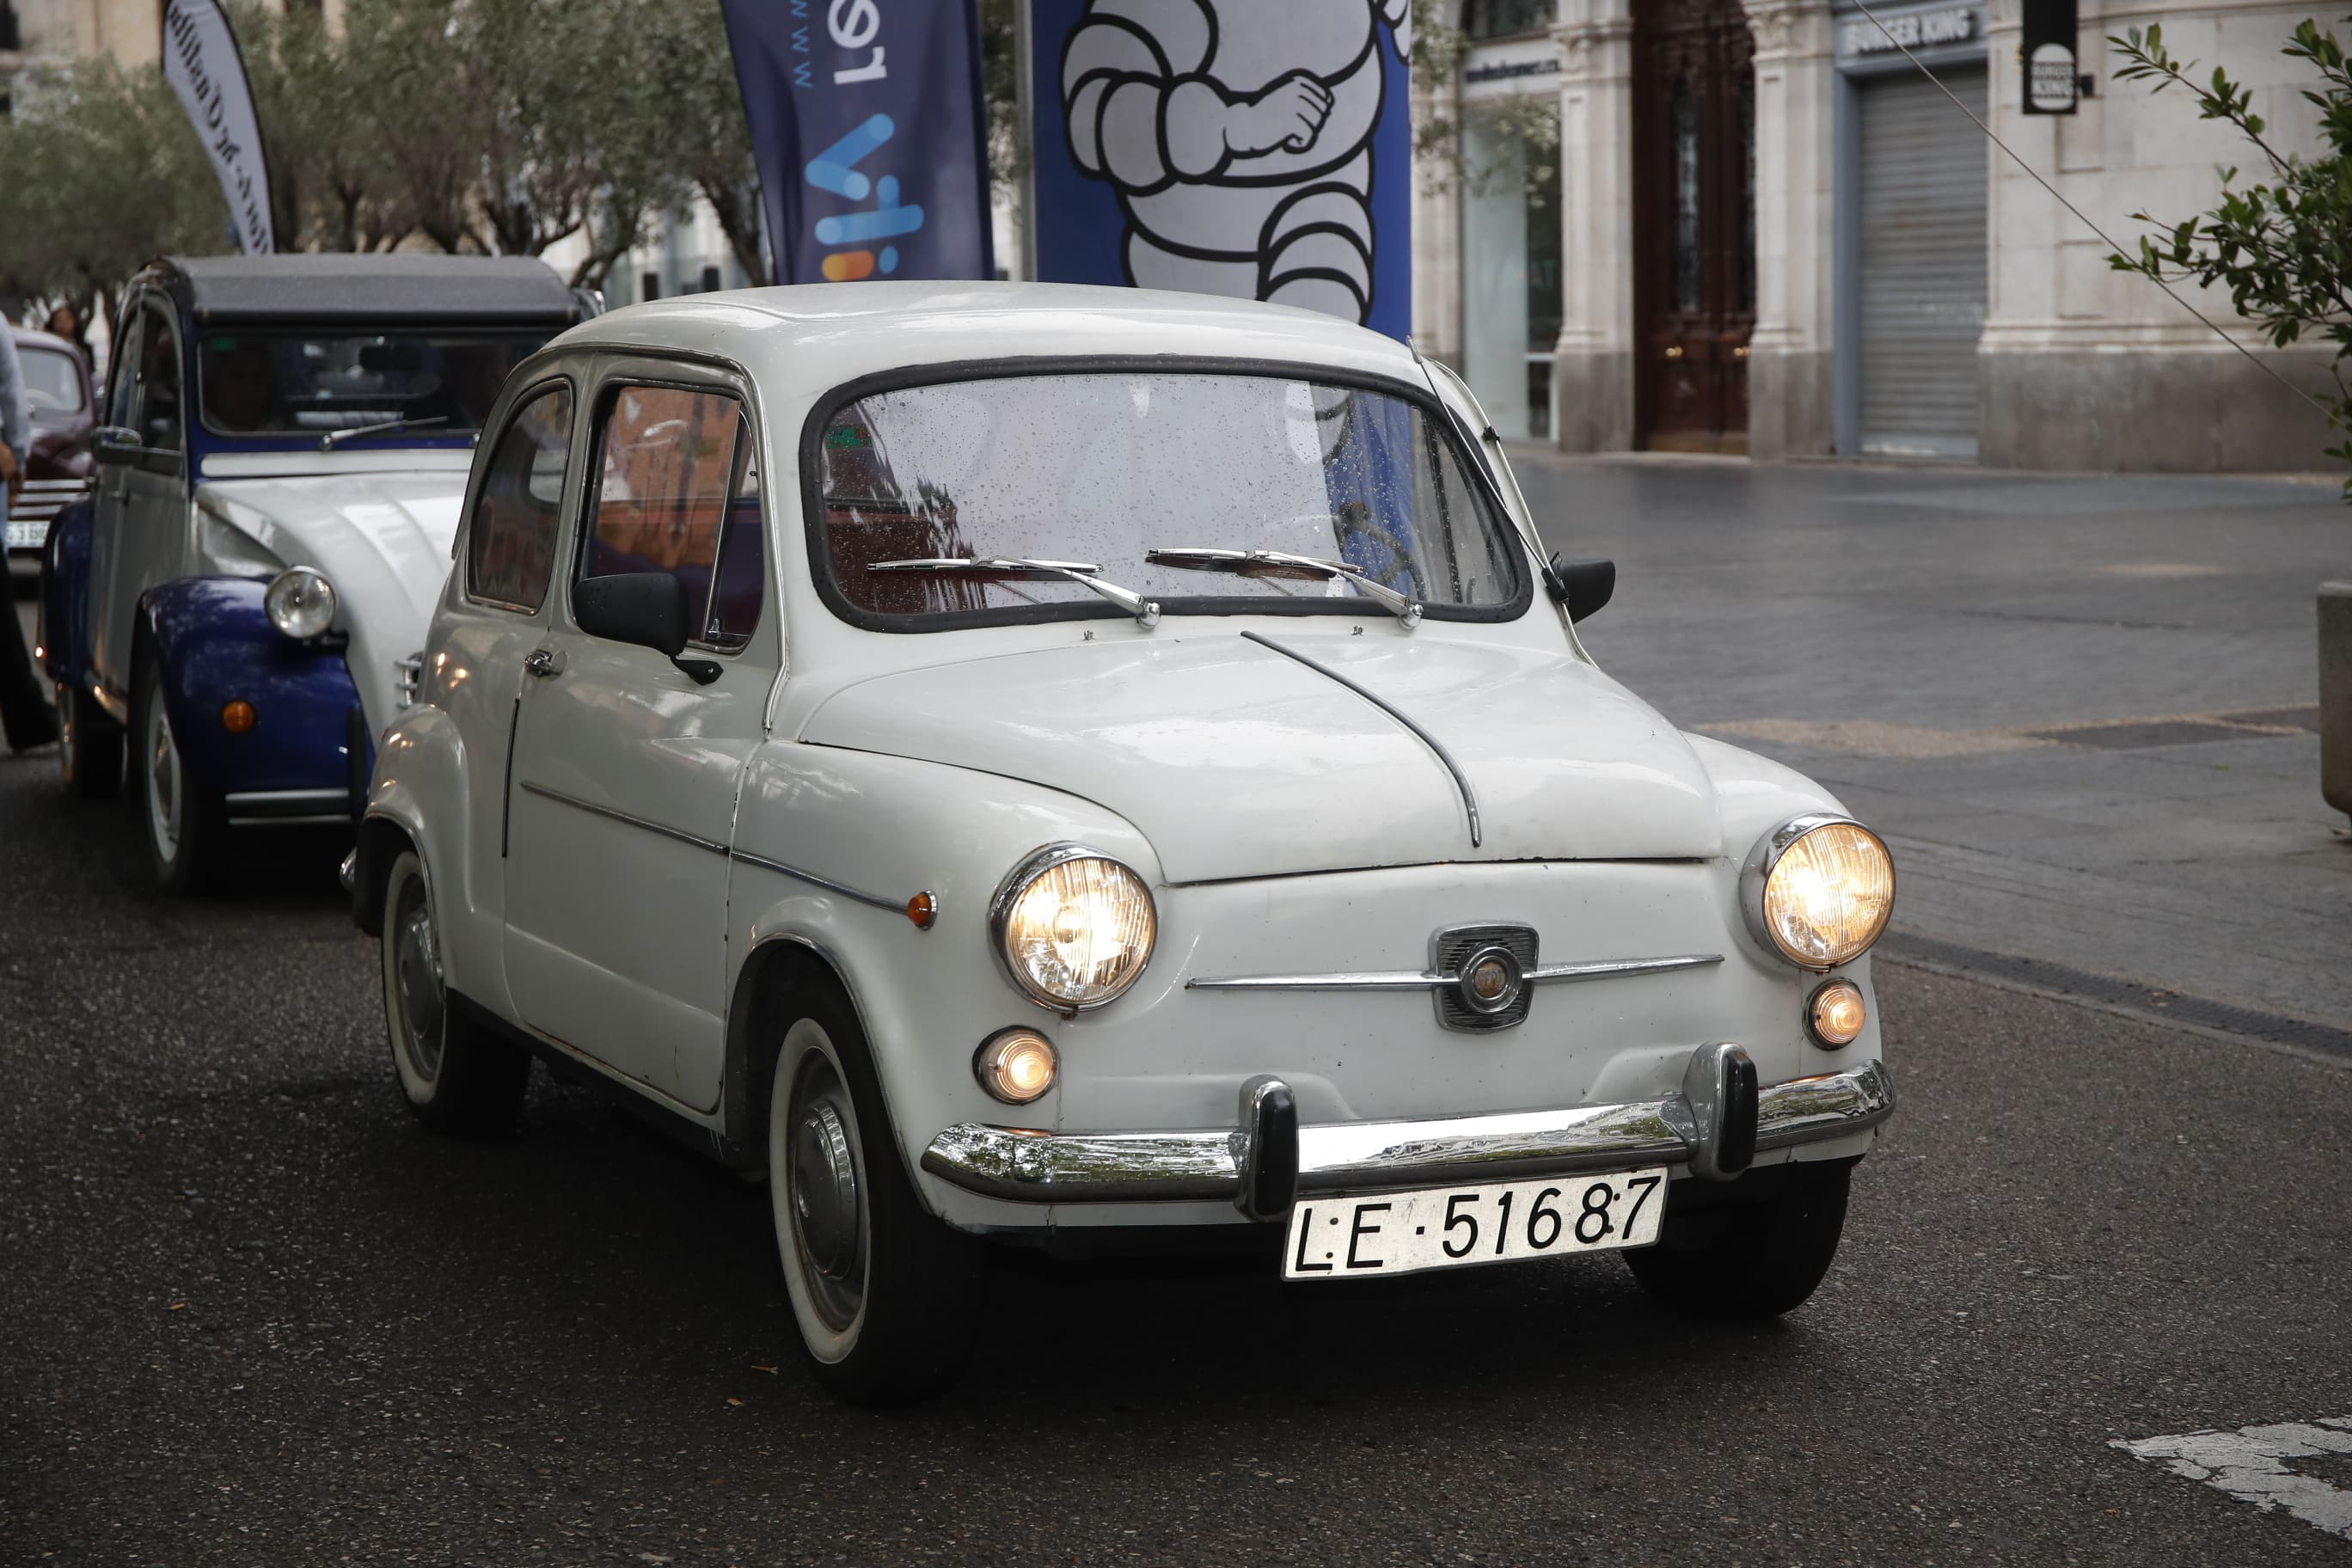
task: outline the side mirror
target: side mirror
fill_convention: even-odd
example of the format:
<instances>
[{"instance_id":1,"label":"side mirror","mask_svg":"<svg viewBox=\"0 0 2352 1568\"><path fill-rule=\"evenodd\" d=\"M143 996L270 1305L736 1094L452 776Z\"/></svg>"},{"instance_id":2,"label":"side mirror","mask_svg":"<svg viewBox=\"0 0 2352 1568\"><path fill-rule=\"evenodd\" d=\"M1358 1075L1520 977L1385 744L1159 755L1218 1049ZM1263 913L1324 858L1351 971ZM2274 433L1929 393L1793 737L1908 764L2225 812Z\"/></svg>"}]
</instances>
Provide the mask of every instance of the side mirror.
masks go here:
<instances>
[{"instance_id":1,"label":"side mirror","mask_svg":"<svg viewBox=\"0 0 2352 1568\"><path fill-rule=\"evenodd\" d=\"M90 437L93 458L98 462L124 463L133 461L142 448L138 431L127 427L109 425L97 426Z\"/></svg>"},{"instance_id":2,"label":"side mirror","mask_svg":"<svg viewBox=\"0 0 2352 1568\"><path fill-rule=\"evenodd\" d=\"M572 596L575 616L583 631L601 638L650 647L668 657L673 665L700 686L717 680L723 668L715 659L681 657L690 639L693 612L684 583L666 572L587 578L575 584Z\"/></svg>"},{"instance_id":3,"label":"side mirror","mask_svg":"<svg viewBox=\"0 0 2352 1568\"><path fill-rule=\"evenodd\" d=\"M1617 573L1612 560L1566 562L1557 553L1550 558L1549 574L1550 591L1557 601L1566 607L1572 622L1581 622L1605 606L1612 597Z\"/></svg>"}]
</instances>

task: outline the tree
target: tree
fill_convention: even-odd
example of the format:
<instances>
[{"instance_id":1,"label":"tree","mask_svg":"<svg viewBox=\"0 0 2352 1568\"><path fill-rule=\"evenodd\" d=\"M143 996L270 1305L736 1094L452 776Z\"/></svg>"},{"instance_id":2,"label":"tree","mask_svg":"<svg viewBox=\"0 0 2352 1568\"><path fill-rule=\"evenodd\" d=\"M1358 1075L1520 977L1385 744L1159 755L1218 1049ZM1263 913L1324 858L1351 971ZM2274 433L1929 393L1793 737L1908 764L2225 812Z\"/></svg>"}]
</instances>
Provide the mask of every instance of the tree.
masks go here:
<instances>
[{"instance_id":1,"label":"tree","mask_svg":"<svg viewBox=\"0 0 2352 1568\"><path fill-rule=\"evenodd\" d=\"M2116 72L2118 80L2147 80L2158 93L2178 85L2198 103L2200 118L2231 124L2260 155L2268 177L2242 186L2235 167L2222 172L2220 205L2175 224L2163 224L2144 212L2132 215L2156 230L2140 237L2136 255L2112 255L2111 266L2158 280L2225 286L2238 312L2260 323L2274 348L2285 348L2310 335L2334 342L2333 396L2321 400L2334 429L2352 432L2352 392L2345 373L2352 355L2352 76L2340 41L2306 18L2281 52L2312 68L2318 84L2301 95L2319 110L2319 153L2280 153L2270 139L2265 120L2252 110L2252 93L2217 66L2206 83L2192 79L2198 66L2170 55L2158 23L2107 40L2128 62ZM2352 438L2325 454L2352 463ZM2352 502L2352 479L2347 479L2345 497Z\"/></svg>"},{"instance_id":2,"label":"tree","mask_svg":"<svg viewBox=\"0 0 2352 1568\"><path fill-rule=\"evenodd\" d=\"M150 259L165 252L215 253L232 244L226 207L203 147L160 71L124 72L102 56L58 70L21 97L15 115L0 121L0 164L7 178L6 227L0 240L0 289L35 300L72 304L85 324L100 310L110 312L123 285Z\"/></svg>"}]
</instances>

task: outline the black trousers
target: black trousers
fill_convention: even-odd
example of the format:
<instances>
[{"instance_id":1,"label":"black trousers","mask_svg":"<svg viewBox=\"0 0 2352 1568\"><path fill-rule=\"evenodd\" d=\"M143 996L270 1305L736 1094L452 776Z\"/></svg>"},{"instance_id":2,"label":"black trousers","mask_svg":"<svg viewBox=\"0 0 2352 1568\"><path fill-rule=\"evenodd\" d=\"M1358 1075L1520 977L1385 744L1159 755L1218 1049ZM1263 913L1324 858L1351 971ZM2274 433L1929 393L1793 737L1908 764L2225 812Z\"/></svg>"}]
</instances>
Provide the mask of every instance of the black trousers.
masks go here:
<instances>
[{"instance_id":1,"label":"black trousers","mask_svg":"<svg viewBox=\"0 0 2352 1568\"><path fill-rule=\"evenodd\" d=\"M4 730L9 747L18 751L43 744L57 738L57 719L18 625L12 582L5 601L8 623L0 628L0 730Z\"/></svg>"}]
</instances>

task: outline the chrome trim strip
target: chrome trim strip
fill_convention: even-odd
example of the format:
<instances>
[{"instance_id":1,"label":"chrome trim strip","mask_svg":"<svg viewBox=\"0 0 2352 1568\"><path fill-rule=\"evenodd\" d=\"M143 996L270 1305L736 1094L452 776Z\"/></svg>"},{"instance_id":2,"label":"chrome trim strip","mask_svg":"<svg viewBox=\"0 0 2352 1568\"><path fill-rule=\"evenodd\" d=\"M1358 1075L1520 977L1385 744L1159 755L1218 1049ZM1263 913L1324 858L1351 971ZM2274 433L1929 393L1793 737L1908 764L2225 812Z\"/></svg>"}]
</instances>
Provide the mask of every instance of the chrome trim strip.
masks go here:
<instances>
[{"instance_id":1,"label":"chrome trim strip","mask_svg":"<svg viewBox=\"0 0 2352 1568\"><path fill-rule=\"evenodd\" d=\"M611 808L590 803L530 781L522 781L519 788L581 810L635 826L741 863L777 873L870 906L903 915L905 903L858 890L775 860L722 845L687 832Z\"/></svg>"},{"instance_id":2,"label":"chrome trim strip","mask_svg":"<svg viewBox=\"0 0 2352 1568\"><path fill-rule=\"evenodd\" d=\"M1435 737L1402 710L1357 682L1306 655L1251 630L1238 635L1306 666L1347 689L1373 704L1417 737L1433 753L1452 775L1462 796L1466 811L1473 848L1482 846L1482 830L1479 811L1473 790L1461 767Z\"/></svg>"},{"instance_id":3,"label":"chrome trim strip","mask_svg":"<svg viewBox=\"0 0 2352 1568\"><path fill-rule=\"evenodd\" d=\"M1187 981L1187 989L1349 991L1436 989L1459 984L1459 975L1421 972L1366 972L1235 977L1196 978ZM1720 952L1654 958L1615 960L1540 966L1526 973L1522 979L1528 984L1569 982L1672 972L1716 964L1725 961Z\"/></svg>"},{"instance_id":4,"label":"chrome trim strip","mask_svg":"<svg viewBox=\"0 0 2352 1568\"><path fill-rule=\"evenodd\" d=\"M351 826L352 820L349 811L330 814L271 815L241 816L230 816L225 819L226 826L234 827L278 826Z\"/></svg>"},{"instance_id":5,"label":"chrome trim strip","mask_svg":"<svg viewBox=\"0 0 2352 1568\"><path fill-rule=\"evenodd\" d=\"M518 787L526 792L569 805L580 810L629 825L724 857L730 854L728 847L673 827L609 807L593 804L527 780L520 782Z\"/></svg>"},{"instance_id":6,"label":"chrome trim strip","mask_svg":"<svg viewBox=\"0 0 2352 1568\"><path fill-rule=\"evenodd\" d=\"M869 894L780 862L738 849L728 852L736 861L776 873L875 908L903 915L907 911L905 903Z\"/></svg>"},{"instance_id":7,"label":"chrome trim strip","mask_svg":"<svg viewBox=\"0 0 2352 1568\"><path fill-rule=\"evenodd\" d=\"M1394 1189L1692 1160L1702 1134L1682 1093L1650 1101L1484 1115L1300 1127L1299 1195ZM947 1128L933 1140L921 1158L924 1170L982 1195L1031 1203L1232 1200L1240 1189L1244 1133L1237 1129L1058 1133L965 1123ZM1892 1115L1897 1097L1882 1062L1873 1060L1849 1071L1773 1085L1759 1094L1758 1151L1783 1149L1867 1131Z\"/></svg>"},{"instance_id":8,"label":"chrome trim strip","mask_svg":"<svg viewBox=\"0 0 2352 1568\"><path fill-rule=\"evenodd\" d=\"M249 815L299 814L329 806L348 806L351 797L348 789L324 789L229 793L223 797L224 807L232 814L242 812Z\"/></svg>"}]
</instances>

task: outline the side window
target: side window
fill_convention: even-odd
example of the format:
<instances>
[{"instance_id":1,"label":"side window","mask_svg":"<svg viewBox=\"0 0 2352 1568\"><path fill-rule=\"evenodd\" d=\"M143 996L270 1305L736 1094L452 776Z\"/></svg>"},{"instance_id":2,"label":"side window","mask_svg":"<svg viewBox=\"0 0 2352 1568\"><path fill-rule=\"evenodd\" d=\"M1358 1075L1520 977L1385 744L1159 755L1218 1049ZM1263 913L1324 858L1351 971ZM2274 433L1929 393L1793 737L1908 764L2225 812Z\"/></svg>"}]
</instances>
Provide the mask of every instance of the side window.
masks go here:
<instances>
[{"instance_id":1,"label":"side window","mask_svg":"<svg viewBox=\"0 0 2352 1568\"><path fill-rule=\"evenodd\" d=\"M162 310L152 306L143 314L143 329L140 353L139 428L142 445L152 450L177 452L183 449L182 385L179 347L173 326Z\"/></svg>"},{"instance_id":2,"label":"side window","mask_svg":"<svg viewBox=\"0 0 2352 1568\"><path fill-rule=\"evenodd\" d=\"M569 386L557 384L531 396L513 414L492 452L470 522L467 553L468 595L531 613L542 603L551 574L571 435L572 396Z\"/></svg>"},{"instance_id":3,"label":"side window","mask_svg":"<svg viewBox=\"0 0 2352 1568\"><path fill-rule=\"evenodd\" d=\"M118 427L131 428L133 421L139 347L139 324L145 311L128 312L122 329L110 353L110 384L105 423Z\"/></svg>"},{"instance_id":4,"label":"side window","mask_svg":"<svg viewBox=\"0 0 2352 1568\"><path fill-rule=\"evenodd\" d=\"M758 622L764 584L761 500L749 425L737 400L723 394L630 384L611 393L601 434L598 489L581 566L582 578L666 572L684 584L698 613L698 641L724 647L742 645Z\"/></svg>"}]
</instances>

